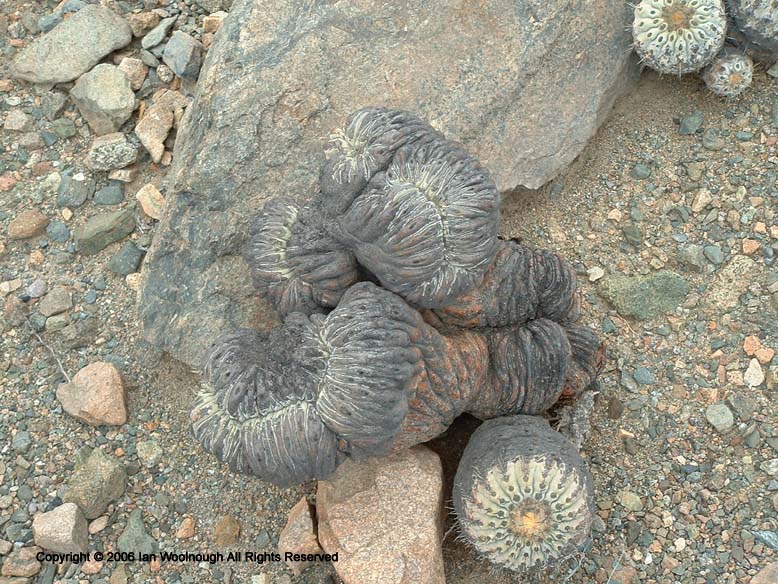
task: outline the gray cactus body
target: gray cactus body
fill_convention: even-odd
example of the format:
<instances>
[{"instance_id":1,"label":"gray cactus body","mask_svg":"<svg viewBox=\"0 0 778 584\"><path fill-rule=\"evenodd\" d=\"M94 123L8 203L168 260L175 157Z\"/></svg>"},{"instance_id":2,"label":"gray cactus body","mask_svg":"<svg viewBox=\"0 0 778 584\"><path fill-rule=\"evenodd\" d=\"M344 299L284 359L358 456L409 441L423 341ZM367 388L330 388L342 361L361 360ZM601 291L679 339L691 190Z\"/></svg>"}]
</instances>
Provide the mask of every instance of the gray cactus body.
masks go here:
<instances>
[{"instance_id":1,"label":"gray cactus body","mask_svg":"<svg viewBox=\"0 0 778 584\"><path fill-rule=\"evenodd\" d=\"M557 566L574 553L589 536L594 511L593 500L593 482L588 468L576 449L565 437L551 429L546 420L532 416L513 416L493 419L482 424L471 437L458 467L453 488L453 503L463 538L481 554L498 566L520 572L541 570Z\"/></svg>"}]
</instances>

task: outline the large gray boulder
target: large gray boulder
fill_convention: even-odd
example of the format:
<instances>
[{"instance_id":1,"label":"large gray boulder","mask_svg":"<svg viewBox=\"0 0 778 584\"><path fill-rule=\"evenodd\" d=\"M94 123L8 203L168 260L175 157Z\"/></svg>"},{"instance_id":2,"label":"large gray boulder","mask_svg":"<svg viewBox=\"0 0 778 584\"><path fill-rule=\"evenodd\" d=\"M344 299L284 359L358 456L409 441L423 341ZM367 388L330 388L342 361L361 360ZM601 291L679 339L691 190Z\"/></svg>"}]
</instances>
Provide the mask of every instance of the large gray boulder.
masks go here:
<instances>
[{"instance_id":1,"label":"large gray boulder","mask_svg":"<svg viewBox=\"0 0 778 584\"><path fill-rule=\"evenodd\" d=\"M11 64L10 72L13 77L34 83L51 84L74 80L88 71L104 57L112 52L129 44L132 39L132 33L129 25L125 20L108 8L95 5L87 5L64 22L23 49Z\"/></svg>"},{"instance_id":2,"label":"large gray boulder","mask_svg":"<svg viewBox=\"0 0 778 584\"><path fill-rule=\"evenodd\" d=\"M190 365L200 366L207 345L219 332L241 326L272 325L274 316L250 289L247 268L240 255L248 221L268 198L281 195L302 201L315 190L327 134L354 110L371 104L413 110L453 139L458 140L488 167L502 192L521 186L536 188L553 178L581 152L616 100L637 77L637 66L630 54L630 7L621 0L485 0L475 4L467 0L307 3L294 0L236 1L208 54L195 98L179 134L164 216L145 265L140 311L146 338Z\"/></svg>"}]
</instances>

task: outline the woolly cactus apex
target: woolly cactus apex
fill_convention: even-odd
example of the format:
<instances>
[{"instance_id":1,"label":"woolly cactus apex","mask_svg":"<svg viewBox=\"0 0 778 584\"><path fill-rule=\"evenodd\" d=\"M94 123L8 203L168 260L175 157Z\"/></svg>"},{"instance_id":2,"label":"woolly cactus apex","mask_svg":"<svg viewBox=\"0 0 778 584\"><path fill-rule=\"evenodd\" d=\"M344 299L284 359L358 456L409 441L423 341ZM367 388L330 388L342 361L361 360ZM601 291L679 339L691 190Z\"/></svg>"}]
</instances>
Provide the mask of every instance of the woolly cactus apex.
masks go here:
<instances>
[{"instance_id":1,"label":"woolly cactus apex","mask_svg":"<svg viewBox=\"0 0 778 584\"><path fill-rule=\"evenodd\" d=\"M734 97L742 93L752 84L753 64L750 58L745 55L732 51L723 51L710 66L705 69L702 77L708 89L718 96L727 97Z\"/></svg>"},{"instance_id":2,"label":"woolly cactus apex","mask_svg":"<svg viewBox=\"0 0 778 584\"><path fill-rule=\"evenodd\" d=\"M412 383L420 371L420 353L412 344L418 333L414 326L421 318L397 296L365 282L351 287L336 310L327 315L291 313L282 326L265 336L246 330L220 338L214 345L204 372L208 380L195 402L191 415L194 434L206 449L238 472L254 475L280 486L289 486L316 478L327 478L345 456L359 457L383 453L389 448L406 415Z\"/></svg>"},{"instance_id":3,"label":"woolly cactus apex","mask_svg":"<svg viewBox=\"0 0 778 584\"><path fill-rule=\"evenodd\" d=\"M635 8L633 27L634 47L644 63L659 72L680 75L699 70L712 61L724 44L726 32L726 16L722 0L641 0Z\"/></svg>"},{"instance_id":4,"label":"woolly cactus apex","mask_svg":"<svg viewBox=\"0 0 778 584\"><path fill-rule=\"evenodd\" d=\"M345 212L354 199L377 172L386 170L396 151L404 145L416 141L442 136L411 112L375 107L360 109L350 115L343 127L332 132L325 147L326 161L320 174L320 186L324 201L323 210L331 216L336 217Z\"/></svg>"},{"instance_id":5,"label":"woolly cactus apex","mask_svg":"<svg viewBox=\"0 0 778 584\"><path fill-rule=\"evenodd\" d=\"M778 2L774 0L727 0L727 8L734 24L732 33L756 59L771 62L778 60Z\"/></svg>"},{"instance_id":6,"label":"woolly cactus apex","mask_svg":"<svg viewBox=\"0 0 778 584\"><path fill-rule=\"evenodd\" d=\"M593 482L588 468L576 449L560 434L552 430L543 418L528 416L514 416L490 420L481 425L472 436L460 462L453 486L453 501L462 535L476 550L498 566L520 572L541 570L556 567L577 551L578 547L588 539L593 518Z\"/></svg>"},{"instance_id":7,"label":"woolly cactus apex","mask_svg":"<svg viewBox=\"0 0 778 584\"><path fill-rule=\"evenodd\" d=\"M355 254L359 262L376 276L384 287L400 295L413 305L430 308L444 306L454 298L479 284L496 251L500 196L486 170L462 149L449 142L437 139L406 145L398 150L387 170L376 174L338 223L333 234Z\"/></svg>"},{"instance_id":8,"label":"woolly cactus apex","mask_svg":"<svg viewBox=\"0 0 778 584\"><path fill-rule=\"evenodd\" d=\"M548 251L533 249L513 241L499 241L496 255L484 276L482 283L471 291L459 296L446 306L433 311L435 315L427 315L432 320L438 319L446 325L468 328L521 325L535 318L546 318L559 322L574 320L578 314L578 301L576 291L577 278L573 269L558 256Z\"/></svg>"},{"instance_id":9,"label":"woolly cactus apex","mask_svg":"<svg viewBox=\"0 0 778 584\"><path fill-rule=\"evenodd\" d=\"M282 316L295 311L309 314L323 307L335 307L347 288L358 280L357 267L355 257L321 228L318 219L312 216L312 209L304 208L276 199L268 202L252 226L247 253L247 260L250 266L255 287L268 298Z\"/></svg>"}]
</instances>

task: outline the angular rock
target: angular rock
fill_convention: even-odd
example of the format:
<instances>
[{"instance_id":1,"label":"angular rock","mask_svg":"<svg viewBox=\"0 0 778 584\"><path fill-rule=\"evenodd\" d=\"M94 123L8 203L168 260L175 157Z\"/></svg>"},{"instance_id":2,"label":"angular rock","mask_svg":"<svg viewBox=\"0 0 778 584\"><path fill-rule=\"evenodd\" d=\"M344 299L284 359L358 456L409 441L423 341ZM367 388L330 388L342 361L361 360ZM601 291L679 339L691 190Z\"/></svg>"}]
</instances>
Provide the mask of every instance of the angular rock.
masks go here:
<instances>
[{"instance_id":1,"label":"angular rock","mask_svg":"<svg viewBox=\"0 0 778 584\"><path fill-rule=\"evenodd\" d=\"M164 142L174 122L174 111L153 105L136 125L135 132L143 145L150 154L153 162L159 163L165 150Z\"/></svg>"},{"instance_id":2,"label":"angular rock","mask_svg":"<svg viewBox=\"0 0 778 584\"><path fill-rule=\"evenodd\" d=\"M153 184L149 183L141 188L136 194L136 198L139 202L145 214L154 219L159 220L162 216L164 210L165 200L159 190Z\"/></svg>"},{"instance_id":3,"label":"angular rock","mask_svg":"<svg viewBox=\"0 0 778 584\"><path fill-rule=\"evenodd\" d=\"M765 375L760 364L758 359L755 358L751 359L743 378L747 386L752 387L756 387L762 384L765 380Z\"/></svg>"},{"instance_id":4,"label":"angular rock","mask_svg":"<svg viewBox=\"0 0 778 584\"><path fill-rule=\"evenodd\" d=\"M178 18L174 16L172 17L166 18L161 21L150 31L144 36L141 42L143 49L150 49L160 44L167 35L169 31L175 23Z\"/></svg>"},{"instance_id":5,"label":"angular rock","mask_svg":"<svg viewBox=\"0 0 778 584\"><path fill-rule=\"evenodd\" d=\"M59 386L56 393L58 399L67 413L79 420L90 425L121 425L127 421L127 411L125 401L125 390L121 376L117 368L110 362L95 362L81 369L72 379L71 383L64 383Z\"/></svg>"},{"instance_id":6,"label":"angular rock","mask_svg":"<svg viewBox=\"0 0 778 584\"><path fill-rule=\"evenodd\" d=\"M197 80L203 60L204 47L201 43L182 31L175 31L166 45L165 50L162 57L165 64L178 76L184 79L191 80Z\"/></svg>"},{"instance_id":7,"label":"angular rock","mask_svg":"<svg viewBox=\"0 0 778 584\"><path fill-rule=\"evenodd\" d=\"M110 260L107 267L112 272L125 276L137 271L144 254L145 253L132 242L128 241L122 247Z\"/></svg>"},{"instance_id":8,"label":"angular rock","mask_svg":"<svg viewBox=\"0 0 778 584\"><path fill-rule=\"evenodd\" d=\"M241 528L240 523L233 517L229 515L225 515L219 519L214 527L213 534L213 540L217 547L222 548L236 544L239 539Z\"/></svg>"},{"instance_id":9,"label":"angular rock","mask_svg":"<svg viewBox=\"0 0 778 584\"><path fill-rule=\"evenodd\" d=\"M147 468L155 468L162 459L164 453L162 448L155 440L137 441L136 448L138 458L142 465Z\"/></svg>"},{"instance_id":10,"label":"angular rock","mask_svg":"<svg viewBox=\"0 0 778 584\"><path fill-rule=\"evenodd\" d=\"M10 222L8 228L8 235L13 240L25 239L39 235L44 231L49 222L49 218L36 209L31 209L21 213Z\"/></svg>"},{"instance_id":11,"label":"angular rock","mask_svg":"<svg viewBox=\"0 0 778 584\"><path fill-rule=\"evenodd\" d=\"M120 204L124 199L124 193L122 185L118 184L115 184L104 187L96 192L93 201L94 205L113 205Z\"/></svg>"},{"instance_id":12,"label":"angular rock","mask_svg":"<svg viewBox=\"0 0 778 584\"><path fill-rule=\"evenodd\" d=\"M77 552L86 552L88 548L88 527L87 522L77 505L73 503L65 503L51 511L35 515L32 525L35 544L45 549L60 553Z\"/></svg>"},{"instance_id":13,"label":"angular rock","mask_svg":"<svg viewBox=\"0 0 778 584\"><path fill-rule=\"evenodd\" d=\"M750 582L750 584L775 584L778 580L778 561L774 561L767 565L754 576Z\"/></svg>"},{"instance_id":14,"label":"angular rock","mask_svg":"<svg viewBox=\"0 0 778 584\"><path fill-rule=\"evenodd\" d=\"M671 312L684 300L690 289L688 282L678 274L668 270L662 270L652 274L633 276L612 276L604 280L600 287L601 294L610 302L622 316L633 317L642 320L647 320Z\"/></svg>"},{"instance_id":15,"label":"angular rock","mask_svg":"<svg viewBox=\"0 0 778 584\"><path fill-rule=\"evenodd\" d=\"M214 13L207 16L203 19L203 33L216 33L220 27L223 20L227 17L227 13L223 11L218 11Z\"/></svg>"},{"instance_id":16,"label":"angular rock","mask_svg":"<svg viewBox=\"0 0 778 584\"><path fill-rule=\"evenodd\" d=\"M83 225L76 230L75 238L80 252L86 255L94 255L112 243L120 240L130 234L135 228L135 222L132 212L126 209L100 214L92 217Z\"/></svg>"},{"instance_id":17,"label":"angular rock","mask_svg":"<svg viewBox=\"0 0 778 584\"><path fill-rule=\"evenodd\" d=\"M119 63L119 69L125 73L130 82L131 88L135 91L139 90L142 86L148 71L148 66L144 64L142 60L136 58L126 57Z\"/></svg>"},{"instance_id":18,"label":"angular rock","mask_svg":"<svg viewBox=\"0 0 778 584\"><path fill-rule=\"evenodd\" d=\"M437 455L425 447L418 446L383 458L371 458L358 463L348 460L339 467L331 480L318 482L317 494L318 532L320 543L327 553L338 553L339 557L334 566L340 577L348 584L367 582L398 583L445 583L441 545L443 501L441 464Z\"/></svg>"},{"instance_id":19,"label":"angular rock","mask_svg":"<svg viewBox=\"0 0 778 584\"><path fill-rule=\"evenodd\" d=\"M706 408L705 415L709 423L720 433L724 433L730 430L734 424L734 417L730 409L723 403L716 403L710 405Z\"/></svg>"},{"instance_id":20,"label":"angular rock","mask_svg":"<svg viewBox=\"0 0 778 584\"><path fill-rule=\"evenodd\" d=\"M314 554L323 552L316 535L316 531L311 506L304 496L290 511L286 524L279 535L278 546L279 553L284 559L286 553L301 554ZM312 563L307 561L286 561L287 564L295 575L300 574Z\"/></svg>"},{"instance_id":21,"label":"angular rock","mask_svg":"<svg viewBox=\"0 0 778 584\"><path fill-rule=\"evenodd\" d=\"M715 306L717 310L734 308L738 305L740 296L755 279L760 267L757 262L747 256L737 255L722 269L718 272L716 277L707 289L704 298L711 306Z\"/></svg>"},{"instance_id":22,"label":"angular rock","mask_svg":"<svg viewBox=\"0 0 778 584\"><path fill-rule=\"evenodd\" d=\"M147 533L144 523L141 510L137 508L130 513L124 530L122 534L118 539L117 544L119 550L124 553L147 554L151 554L157 552L159 547L157 541Z\"/></svg>"},{"instance_id":23,"label":"angular rock","mask_svg":"<svg viewBox=\"0 0 778 584\"><path fill-rule=\"evenodd\" d=\"M695 244L690 244L680 249L679 256L680 260L691 269L695 271L703 271L707 265L706 257L705 255L703 246Z\"/></svg>"},{"instance_id":24,"label":"angular rock","mask_svg":"<svg viewBox=\"0 0 778 584\"><path fill-rule=\"evenodd\" d=\"M40 84L51 84L72 81L88 71L104 57L112 52L129 44L132 39L132 32L126 21L109 9L94 5L88 5L43 36L33 41L28 47L24 48L12 63L10 71L13 77Z\"/></svg>"},{"instance_id":25,"label":"angular rock","mask_svg":"<svg viewBox=\"0 0 778 584\"><path fill-rule=\"evenodd\" d=\"M22 132L30 131L32 128L32 118L21 110L11 110L6 116L3 127L5 131Z\"/></svg>"},{"instance_id":26,"label":"angular rock","mask_svg":"<svg viewBox=\"0 0 778 584\"><path fill-rule=\"evenodd\" d=\"M111 503L121 497L125 493L127 477L124 467L118 460L99 449L95 449L69 480L63 501L75 503L80 508L86 519L94 519L103 514Z\"/></svg>"},{"instance_id":27,"label":"angular rock","mask_svg":"<svg viewBox=\"0 0 778 584\"><path fill-rule=\"evenodd\" d=\"M135 96L127 75L117 67L109 64L100 64L81 77L70 92L72 98L93 131L99 135L115 132L128 120L136 106Z\"/></svg>"},{"instance_id":28,"label":"angular rock","mask_svg":"<svg viewBox=\"0 0 778 584\"><path fill-rule=\"evenodd\" d=\"M95 187L95 182L93 178L88 179L81 174L74 176L63 173L57 192L57 206L62 207L75 208L81 206L94 191Z\"/></svg>"},{"instance_id":29,"label":"angular rock","mask_svg":"<svg viewBox=\"0 0 778 584\"><path fill-rule=\"evenodd\" d=\"M86 161L90 168L99 171L107 171L115 169L123 168L135 162L138 154L136 147L129 142L124 134L120 132L115 132L101 136L95 138L87 155Z\"/></svg>"},{"instance_id":30,"label":"angular rock","mask_svg":"<svg viewBox=\"0 0 778 584\"><path fill-rule=\"evenodd\" d=\"M249 286L235 281L233 274L247 269L239 255L249 220L272 193L311 193L317 185L323 142L330 129L340 126L350 112L367 105L385 105L390 95L392 106L416 111L453 139L460 140L491 172L502 192L524 185L534 189L550 180L577 156L605 118L612 104L637 77L637 66L630 54L632 11L622 3L609 0L553 0L541 4L527 0L484 0L476 5L436 1L407 3L368 1L360 3L324 2L305 7L294 0L236 0L212 46L199 82L198 96L178 134L168 212L156 235L146 265L140 305L145 337L193 366L200 366L208 341L223 331L271 320Z\"/></svg>"},{"instance_id":31,"label":"angular rock","mask_svg":"<svg viewBox=\"0 0 778 584\"><path fill-rule=\"evenodd\" d=\"M50 291L38 304L38 311L43 315L47 317L61 313L71 309L73 307L72 298L69 290L62 286L57 286Z\"/></svg>"},{"instance_id":32,"label":"angular rock","mask_svg":"<svg viewBox=\"0 0 778 584\"><path fill-rule=\"evenodd\" d=\"M15 576L22 577L30 577L36 575L41 569L41 563L36 559L36 555L41 551L40 547L34 546L32 547L24 547L16 549L9 555L4 560L0 574L11 577Z\"/></svg>"},{"instance_id":33,"label":"angular rock","mask_svg":"<svg viewBox=\"0 0 778 584\"><path fill-rule=\"evenodd\" d=\"M153 29L160 21L160 16L153 12L142 12L140 13L130 14L128 17L128 22L134 36L137 37L141 37Z\"/></svg>"}]
</instances>

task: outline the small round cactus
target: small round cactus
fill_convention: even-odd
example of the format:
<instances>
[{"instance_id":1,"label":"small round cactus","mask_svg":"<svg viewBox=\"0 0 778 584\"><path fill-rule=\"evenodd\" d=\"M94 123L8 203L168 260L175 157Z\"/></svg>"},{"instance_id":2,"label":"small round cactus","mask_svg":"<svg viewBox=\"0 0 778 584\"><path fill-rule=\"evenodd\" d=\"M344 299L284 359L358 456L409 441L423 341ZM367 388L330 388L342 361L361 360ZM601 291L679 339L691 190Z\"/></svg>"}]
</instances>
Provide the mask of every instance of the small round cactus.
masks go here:
<instances>
[{"instance_id":1,"label":"small round cactus","mask_svg":"<svg viewBox=\"0 0 778 584\"><path fill-rule=\"evenodd\" d=\"M730 51L725 51L705 70L702 77L709 90L720 97L734 97L742 93L752 84L753 63L749 57L741 53Z\"/></svg>"},{"instance_id":2,"label":"small round cactus","mask_svg":"<svg viewBox=\"0 0 778 584\"><path fill-rule=\"evenodd\" d=\"M680 75L699 70L712 61L724 44L727 22L722 0L641 0L635 8L633 27L634 48L646 65L659 72Z\"/></svg>"},{"instance_id":3,"label":"small round cactus","mask_svg":"<svg viewBox=\"0 0 778 584\"><path fill-rule=\"evenodd\" d=\"M727 0L727 7L733 23L732 34L749 53L757 59L770 63L778 60L778 2L774 0Z\"/></svg>"},{"instance_id":4,"label":"small round cactus","mask_svg":"<svg viewBox=\"0 0 778 584\"><path fill-rule=\"evenodd\" d=\"M594 514L593 497L593 483L589 470L577 450L565 437L551 429L547 421L539 417L519 415L490 420L482 424L471 437L458 467L453 488L453 503L463 538L481 554L498 566L519 572L538 571L557 567L569 557L588 539Z\"/></svg>"}]
</instances>

